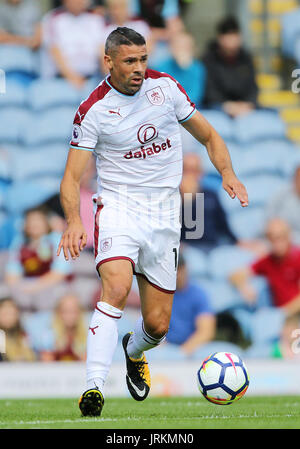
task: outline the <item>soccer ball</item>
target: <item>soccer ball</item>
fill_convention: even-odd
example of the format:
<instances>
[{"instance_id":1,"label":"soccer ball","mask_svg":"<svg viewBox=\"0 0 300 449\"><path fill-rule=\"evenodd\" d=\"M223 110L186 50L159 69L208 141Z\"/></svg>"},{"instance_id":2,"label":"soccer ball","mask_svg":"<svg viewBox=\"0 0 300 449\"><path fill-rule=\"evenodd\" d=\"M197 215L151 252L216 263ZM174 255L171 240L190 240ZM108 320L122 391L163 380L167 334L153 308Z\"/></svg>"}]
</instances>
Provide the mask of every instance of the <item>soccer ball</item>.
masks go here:
<instances>
[{"instance_id":1,"label":"soccer ball","mask_svg":"<svg viewBox=\"0 0 300 449\"><path fill-rule=\"evenodd\" d=\"M218 352L211 355L205 359L197 373L198 387L200 391L207 400L216 404L223 405L228 405L240 399L245 393L249 385L249 378L247 369L240 357L232 353L222 352Z\"/></svg>"}]
</instances>

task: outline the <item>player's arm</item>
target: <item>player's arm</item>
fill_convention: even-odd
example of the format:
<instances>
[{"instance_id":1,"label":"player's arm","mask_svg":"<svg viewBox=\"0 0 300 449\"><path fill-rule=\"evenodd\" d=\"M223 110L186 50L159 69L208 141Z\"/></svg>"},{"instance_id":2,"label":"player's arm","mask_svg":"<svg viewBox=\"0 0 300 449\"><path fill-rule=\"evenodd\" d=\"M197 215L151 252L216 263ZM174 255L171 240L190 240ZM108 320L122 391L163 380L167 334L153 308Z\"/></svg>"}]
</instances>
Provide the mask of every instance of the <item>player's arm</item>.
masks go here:
<instances>
[{"instance_id":1,"label":"player's arm","mask_svg":"<svg viewBox=\"0 0 300 449\"><path fill-rule=\"evenodd\" d=\"M85 247L87 239L87 235L82 223L80 215L80 181L89 160L93 152L83 150L70 148L64 174L60 188L60 198L67 223L67 227L60 241L57 252L58 257L62 249L66 260L69 260L69 252L73 259L79 256L80 251Z\"/></svg>"},{"instance_id":2,"label":"player's arm","mask_svg":"<svg viewBox=\"0 0 300 449\"><path fill-rule=\"evenodd\" d=\"M222 176L223 182L223 187L232 198L237 197L240 201L242 207L248 206L248 194L243 184L239 180L235 174L232 165L230 156L228 150L224 141L214 128L208 122L198 110L188 121L182 123L186 130L201 143L205 146L211 161Z\"/></svg>"}]
</instances>

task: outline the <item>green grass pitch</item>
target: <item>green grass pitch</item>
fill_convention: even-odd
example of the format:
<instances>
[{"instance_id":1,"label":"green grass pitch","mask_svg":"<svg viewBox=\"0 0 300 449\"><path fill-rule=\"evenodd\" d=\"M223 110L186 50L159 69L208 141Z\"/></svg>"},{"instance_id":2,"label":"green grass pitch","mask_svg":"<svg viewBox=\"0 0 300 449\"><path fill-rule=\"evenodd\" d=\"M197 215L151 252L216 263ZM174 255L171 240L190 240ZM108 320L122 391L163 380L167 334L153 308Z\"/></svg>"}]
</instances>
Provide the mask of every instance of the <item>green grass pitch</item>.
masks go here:
<instances>
[{"instance_id":1,"label":"green grass pitch","mask_svg":"<svg viewBox=\"0 0 300 449\"><path fill-rule=\"evenodd\" d=\"M239 428L264 429L278 428L293 429L300 428L300 396L252 397L245 397L236 403L225 406L221 406L208 403L205 399L200 396L191 398L178 397L174 398L149 398L144 402L137 402L129 398L107 398L102 414L100 418L82 418L77 404L77 399L56 399L0 400L0 429L85 429L89 428L100 429L139 429L143 428L158 429L235 429Z\"/></svg>"}]
</instances>

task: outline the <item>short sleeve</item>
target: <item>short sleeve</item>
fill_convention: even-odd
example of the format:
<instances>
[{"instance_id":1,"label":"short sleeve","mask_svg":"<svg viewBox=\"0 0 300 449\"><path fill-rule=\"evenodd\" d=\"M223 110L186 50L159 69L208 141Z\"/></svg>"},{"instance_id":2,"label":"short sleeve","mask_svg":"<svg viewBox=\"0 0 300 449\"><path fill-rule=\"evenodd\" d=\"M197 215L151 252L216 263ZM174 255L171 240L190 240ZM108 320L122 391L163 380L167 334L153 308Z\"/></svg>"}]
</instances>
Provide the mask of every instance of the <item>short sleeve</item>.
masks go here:
<instances>
[{"instance_id":1,"label":"short sleeve","mask_svg":"<svg viewBox=\"0 0 300 449\"><path fill-rule=\"evenodd\" d=\"M209 314L213 315L214 313L211 303L207 294L203 289L197 286L194 291L194 310L195 316L197 316L205 314Z\"/></svg>"},{"instance_id":2,"label":"short sleeve","mask_svg":"<svg viewBox=\"0 0 300 449\"><path fill-rule=\"evenodd\" d=\"M176 116L179 122L183 123L192 117L196 110L195 105L190 99L185 90L180 84L180 83L170 76L168 78L170 85L173 98Z\"/></svg>"},{"instance_id":3,"label":"short sleeve","mask_svg":"<svg viewBox=\"0 0 300 449\"><path fill-rule=\"evenodd\" d=\"M264 257L255 262L250 265L250 268L254 274L258 275L262 275L266 273L266 267L267 261L265 257Z\"/></svg>"},{"instance_id":4,"label":"short sleeve","mask_svg":"<svg viewBox=\"0 0 300 449\"><path fill-rule=\"evenodd\" d=\"M95 122L94 114L92 109L89 109L86 114L79 108L75 115L73 126L72 137L70 143L71 148L81 149L89 151L93 151L97 144L98 138L98 134Z\"/></svg>"}]
</instances>

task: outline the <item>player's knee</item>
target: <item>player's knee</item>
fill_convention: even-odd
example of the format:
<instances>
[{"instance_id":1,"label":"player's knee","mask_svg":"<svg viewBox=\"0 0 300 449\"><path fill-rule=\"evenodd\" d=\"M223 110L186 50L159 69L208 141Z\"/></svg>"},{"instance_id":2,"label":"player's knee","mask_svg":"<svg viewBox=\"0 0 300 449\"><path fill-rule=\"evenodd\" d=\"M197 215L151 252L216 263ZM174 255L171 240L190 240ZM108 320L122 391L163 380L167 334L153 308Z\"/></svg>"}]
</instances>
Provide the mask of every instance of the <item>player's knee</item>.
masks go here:
<instances>
[{"instance_id":1,"label":"player's knee","mask_svg":"<svg viewBox=\"0 0 300 449\"><path fill-rule=\"evenodd\" d=\"M161 318L158 320L152 320L150 319L144 323L146 332L151 336L156 339L159 339L163 337L167 334L169 327L169 319L165 318Z\"/></svg>"},{"instance_id":2,"label":"player's knee","mask_svg":"<svg viewBox=\"0 0 300 449\"><path fill-rule=\"evenodd\" d=\"M117 282L112 284L106 285L103 289L103 298L105 298L112 305L118 308L124 306L124 304L130 291L130 286L126 284L122 284Z\"/></svg>"}]
</instances>

